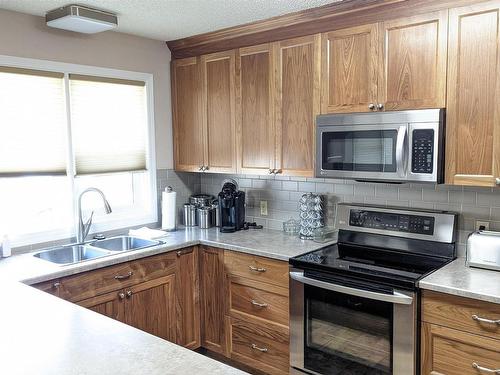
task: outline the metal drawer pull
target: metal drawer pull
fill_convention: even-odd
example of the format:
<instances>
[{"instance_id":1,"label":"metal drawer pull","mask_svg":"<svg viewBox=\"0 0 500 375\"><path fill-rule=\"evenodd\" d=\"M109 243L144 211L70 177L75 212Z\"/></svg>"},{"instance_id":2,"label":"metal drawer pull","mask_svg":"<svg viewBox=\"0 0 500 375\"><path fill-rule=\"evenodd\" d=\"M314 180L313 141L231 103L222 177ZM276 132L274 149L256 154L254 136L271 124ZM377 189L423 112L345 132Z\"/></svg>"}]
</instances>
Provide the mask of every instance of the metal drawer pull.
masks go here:
<instances>
[{"instance_id":1,"label":"metal drawer pull","mask_svg":"<svg viewBox=\"0 0 500 375\"><path fill-rule=\"evenodd\" d=\"M472 314L472 319L476 321L484 323L500 325L500 319L496 320L493 320L485 318L479 317L479 316L474 314L473 316Z\"/></svg>"},{"instance_id":2,"label":"metal drawer pull","mask_svg":"<svg viewBox=\"0 0 500 375\"><path fill-rule=\"evenodd\" d=\"M131 277L133 274L133 272L131 271L129 271L128 274L124 275L116 275L115 274L114 279L119 280L127 279Z\"/></svg>"},{"instance_id":3,"label":"metal drawer pull","mask_svg":"<svg viewBox=\"0 0 500 375\"><path fill-rule=\"evenodd\" d=\"M251 271L260 272L266 272L266 268L251 266L249 266L249 268Z\"/></svg>"},{"instance_id":4,"label":"metal drawer pull","mask_svg":"<svg viewBox=\"0 0 500 375\"><path fill-rule=\"evenodd\" d=\"M252 299L251 302L252 305L262 308L264 308L268 307L268 304L266 303L260 303Z\"/></svg>"},{"instance_id":5,"label":"metal drawer pull","mask_svg":"<svg viewBox=\"0 0 500 375\"><path fill-rule=\"evenodd\" d=\"M261 352L266 352L269 350L266 348L261 348L256 345L257 344L253 344L251 345L252 349L253 349L257 350Z\"/></svg>"},{"instance_id":6,"label":"metal drawer pull","mask_svg":"<svg viewBox=\"0 0 500 375\"><path fill-rule=\"evenodd\" d=\"M475 362L473 362L472 365L472 367L476 369L480 372L482 372L494 374L500 374L500 369L492 369L480 366L480 365Z\"/></svg>"}]
</instances>

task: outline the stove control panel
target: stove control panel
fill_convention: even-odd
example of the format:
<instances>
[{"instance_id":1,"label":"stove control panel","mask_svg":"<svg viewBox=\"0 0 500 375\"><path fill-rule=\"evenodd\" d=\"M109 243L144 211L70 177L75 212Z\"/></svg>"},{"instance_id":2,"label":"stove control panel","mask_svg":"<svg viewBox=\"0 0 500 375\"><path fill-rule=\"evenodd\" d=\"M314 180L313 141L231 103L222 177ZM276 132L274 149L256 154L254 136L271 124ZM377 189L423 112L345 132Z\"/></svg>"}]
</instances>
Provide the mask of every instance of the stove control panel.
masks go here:
<instances>
[{"instance_id":1,"label":"stove control panel","mask_svg":"<svg viewBox=\"0 0 500 375\"><path fill-rule=\"evenodd\" d=\"M428 235L433 235L434 231L435 221L434 217L427 216L393 213L371 211L367 210L363 210L351 209L349 219L349 226L386 230L419 234Z\"/></svg>"}]
</instances>

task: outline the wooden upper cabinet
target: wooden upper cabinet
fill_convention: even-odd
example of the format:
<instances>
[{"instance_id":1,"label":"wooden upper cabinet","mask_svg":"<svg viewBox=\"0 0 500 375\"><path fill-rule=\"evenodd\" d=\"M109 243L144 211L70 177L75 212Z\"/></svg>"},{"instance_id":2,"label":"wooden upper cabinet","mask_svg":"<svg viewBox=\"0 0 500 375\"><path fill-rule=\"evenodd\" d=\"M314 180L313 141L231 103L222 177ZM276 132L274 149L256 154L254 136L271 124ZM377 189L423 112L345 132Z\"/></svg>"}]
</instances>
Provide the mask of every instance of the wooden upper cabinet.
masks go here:
<instances>
[{"instance_id":1,"label":"wooden upper cabinet","mask_svg":"<svg viewBox=\"0 0 500 375\"><path fill-rule=\"evenodd\" d=\"M278 170L280 174L295 176L313 176L314 172L315 118L320 112L320 36L316 35L279 42L273 44L275 51L275 113L276 156L274 168Z\"/></svg>"},{"instance_id":2,"label":"wooden upper cabinet","mask_svg":"<svg viewBox=\"0 0 500 375\"><path fill-rule=\"evenodd\" d=\"M369 106L377 102L378 55L379 41L377 23L334 31L322 35L322 64L321 82L322 86L321 113L349 112L359 112L370 111Z\"/></svg>"},{"instance_id":3,"label":"wooden upper cabinet","mask_svg":"<svg viewBox=\"0 0 500 375\"><path fill-rule=\"evenodd\" d=\"M203 105L203 83L199 60L198 58L189 58L185 59L172 61L172 90L174 145L174 153L175 169L182 171L198 171L204 162L204 135L205 113Z\"/></svg>"},{"instance_id":4,"label":"wooden upper cabinet","mask_svg":"<svg viewBox=\"0 0 500 375\"><path fill-rule=\"evenodd\" d=\"M446 183L459 185L494 186L500 174L500 130L499 115L500 103L499 99L500 89L499 60L500 56L499 41L499 2L489 2L450 10L447 109L446 168Z\"/></svg>"},{"instance_id":5,"label":"wooden upper cabinet","mask_svg":"<svg viewBox=\"0 0 500 375\"><path fill-rule=\"evenodd\" d=\"M381 24L380 41L380 47L381 53L378 102L384 105L385 110L419 109L428 108L445 108L446 86L447 29L448 10L385 22Z\"/></svg>"},{"instance_id":6,"label":"wooden upper cabinet","mask_svg":"<svg viewBox=\"0 0 500 375\"><path fill-rule=\"evenodd\" d=\"M202 56L201 61L204 78L204 106L206 109L206 124L204 136L204 165L207 172L236 173L236 167L235 91L235 51L229 51Z\"/></svg>"},{"instance_id":7,"label":"wooden upper cabinet","mask_svg":"<svg viewBox=\"0 0 500 375\"><path fill-rule=\"evenodd\" d=\"M271 45L266 44L239 49L236 58L237 126L238 139L237 144L238 172L246 174L268 174L269 170L274 168L274 155L275 151L273 121L273 84L274 86L272 63L273 59Z\"/></svg>"}]
</instances>

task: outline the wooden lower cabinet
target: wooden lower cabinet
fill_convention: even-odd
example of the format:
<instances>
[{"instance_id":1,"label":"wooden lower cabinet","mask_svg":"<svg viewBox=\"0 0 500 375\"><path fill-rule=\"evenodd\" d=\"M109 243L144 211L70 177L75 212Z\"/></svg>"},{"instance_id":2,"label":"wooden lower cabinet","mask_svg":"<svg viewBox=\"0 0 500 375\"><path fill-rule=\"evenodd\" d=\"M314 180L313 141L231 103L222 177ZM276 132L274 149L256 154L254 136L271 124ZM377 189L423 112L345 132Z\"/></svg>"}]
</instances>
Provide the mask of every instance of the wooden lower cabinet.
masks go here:
<instances>
[{"instance_id":1,"label":"wooden lower cabinet","mask_svg":"<svg viewBox=\"0 0 500 375\"><path fill-rule=\"evenodd\" d=\"M200 250L200 270L201 304L201 338L203 347L214 352L226 355L225 311L225 302L226 298L225 291L224 251L213 247L202 247Z\"/></svg>"},{"instance_id":2,"label":"wooden lower cabinet","mask_svg":"<svg viewBox=\"0 0 500 375\"><path fill-rule=\"evenodd\" d=\"M117 292L112 292L102 295L93 297L76 303L79 305L101 314L122 322L125 322L124 310L125 298L125 291L121 291Z\"/></svg>"},{"instance_id":3,"label":"wooden lower cabinet","mask_svg":"<svg viewBox=\"0 0 500 375\"><path fill-rule=\"evenodd\" d=\"M422 367L422 375L464 375L493 374L496 372L488 370L500 369L500 341L429 323L422 323L422 347L421 351Z\"/></svg>"},{"instance_id":4,"label":"wooden lower cabinet","mask_svg":"<svg viewBox=\"0 0 500 375\"><path fill-rule=\"evenodd\" d=\"M231 359L237 361L268 374L284 374L288 373L289 365L289 334L288 327L268 322L261 322L253 320L243 316L242 319L231 317L230 322L230 353Z\"/></svg>"},{"instance_id":5,"label":"wooden lower cabinet","mask_svg":"<svg viewBox=\"0 0 500 375\"><path fill-rule=\"evenodd\" d=\"M154 335L170 341L175 342L176 327L175 310L175 298L174 291L176 278L174 274L136 285L130 288L126 292L125 311L124 315L125 323Z\"/></svg>"},{"instance_id":6,"label":"wooden lower cabinet","mask_svg":"<svg viewBox=\"0 0 500 375\"><path fill-rule=\"evenodd\" d=\"M500 316L500 305L492 303L440 293L428 291L424 291L422 300L421 349L421 375L465 375L492 374L497 373L500 368L500 327L495 322Z\"/></svg>"}]
</instances>

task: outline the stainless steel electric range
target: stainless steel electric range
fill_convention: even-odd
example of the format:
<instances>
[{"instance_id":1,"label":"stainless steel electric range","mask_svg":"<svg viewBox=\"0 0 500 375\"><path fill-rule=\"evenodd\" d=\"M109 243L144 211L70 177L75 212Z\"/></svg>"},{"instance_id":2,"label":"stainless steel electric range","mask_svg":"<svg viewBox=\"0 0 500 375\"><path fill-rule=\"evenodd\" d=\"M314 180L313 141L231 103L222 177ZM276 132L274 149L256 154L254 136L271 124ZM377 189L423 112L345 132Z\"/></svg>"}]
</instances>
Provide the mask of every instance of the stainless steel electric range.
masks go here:
<instances>
[{"instance_id":1,"label":"stainless steel electric range","mask_svg":"<svg viewBox=\"0 0 500 375\"><path fill-rule=\"evenodd\" d=\"M291 366L305 373L325 375L413 375L418 373L418 327L419 295L417 287L418 280L456 258L456 241L457 214L440 211L420 211L405 209L340 204L338 209L337 220L339 231L338 243L294 258L290 259L290 330Z\"/></svg>"}]
</instances>

